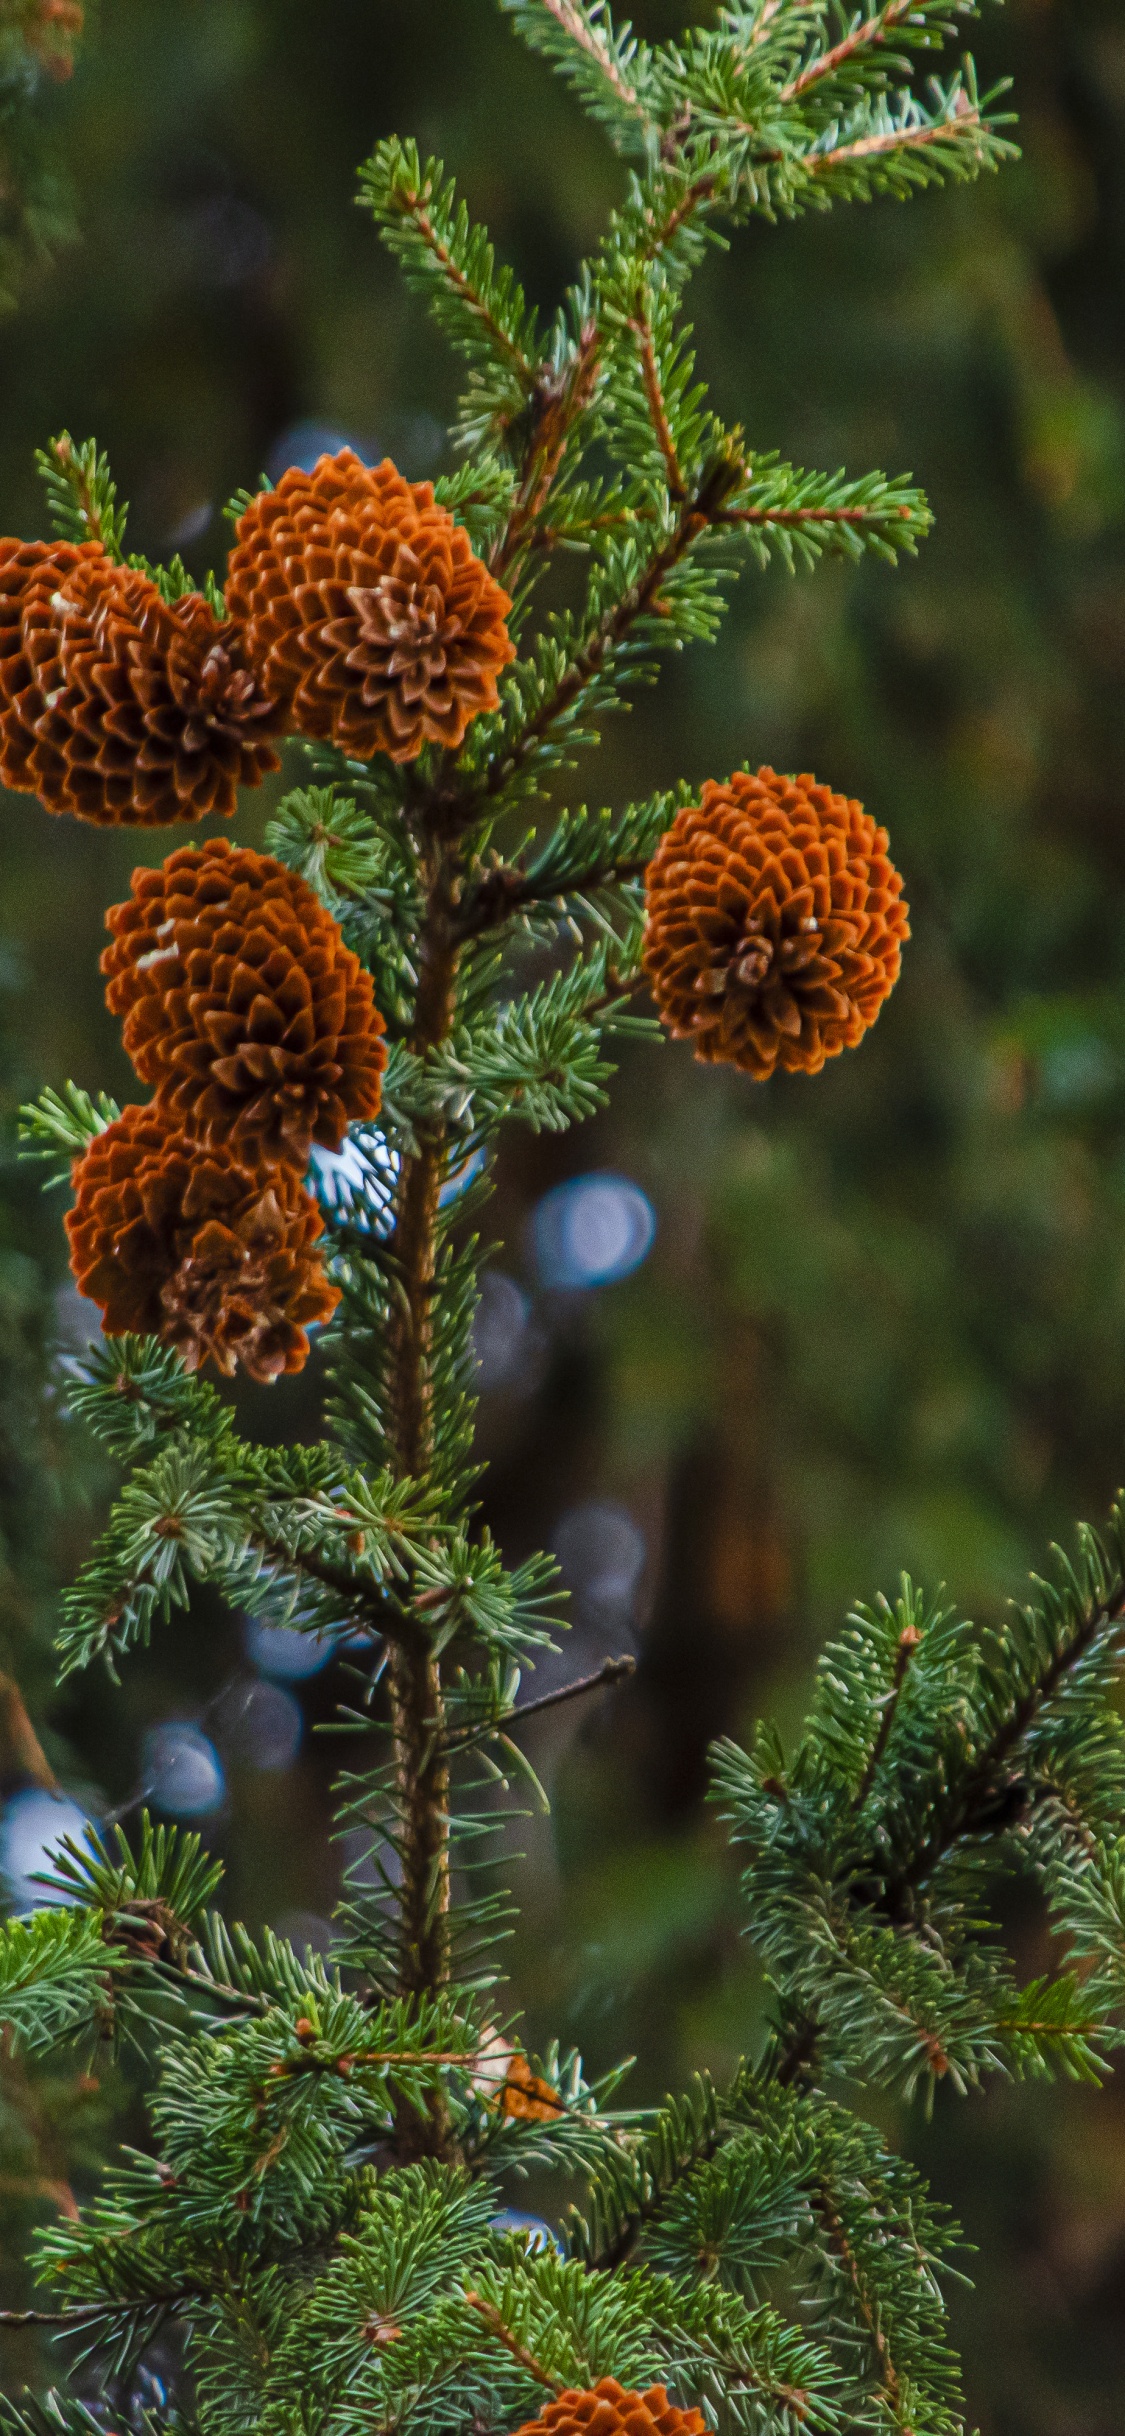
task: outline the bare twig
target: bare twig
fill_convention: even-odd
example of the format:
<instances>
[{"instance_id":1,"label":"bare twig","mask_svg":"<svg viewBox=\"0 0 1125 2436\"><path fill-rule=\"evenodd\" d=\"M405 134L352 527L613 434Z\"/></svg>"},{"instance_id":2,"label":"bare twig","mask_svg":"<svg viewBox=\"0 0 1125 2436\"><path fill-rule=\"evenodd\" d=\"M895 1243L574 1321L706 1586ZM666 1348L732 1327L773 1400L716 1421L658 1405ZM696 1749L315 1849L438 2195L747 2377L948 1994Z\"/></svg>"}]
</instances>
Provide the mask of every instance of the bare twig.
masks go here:
<instances>
[{"instance_id":1,"label":"bare twig","mask_svg":"<svg viewBox=\"0 0 1125 2436\"><path fill-rule=\"evenodd\" d=\"M630 1653L605 1660L600 1668L589 1675L505 1712L501 1717L454 1731L445 1742L448 1751L461 1750L474 1741L485 1739L495 1733L507 1733L526 1718L548 1711L586 1693L628 1678L636 1671L636 1660Z\"/></svg>"}]
</instances>

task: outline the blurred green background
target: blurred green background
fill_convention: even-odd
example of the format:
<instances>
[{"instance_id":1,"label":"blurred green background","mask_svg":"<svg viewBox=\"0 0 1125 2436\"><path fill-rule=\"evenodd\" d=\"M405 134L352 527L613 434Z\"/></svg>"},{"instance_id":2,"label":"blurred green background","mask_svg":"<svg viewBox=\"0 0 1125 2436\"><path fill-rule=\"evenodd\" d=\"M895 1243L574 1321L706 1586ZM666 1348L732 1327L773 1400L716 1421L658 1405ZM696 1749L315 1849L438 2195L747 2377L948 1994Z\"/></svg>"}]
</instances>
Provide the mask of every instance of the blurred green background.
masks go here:
<instances>
[{"instance_id":1,"label":"blurred green background","mask_svg":"<svg viewBox=\"0 0 1125 2436\"><path fill-rule=\"evenodd\" d=\"M669 1049L629 1055L610 1112L563 1142L516 1141L499 1181L500 1258L481 1321L486 1512L510 1556L556 1546L574 1591L573 1670L635 1644L635 1682L528 1741L553 1796L552 1818L528 1822L512 1973L532 2044L559 2030L599 2066L633 2049L638 2101L702 2065L727 2069L761 2017L731 1857L704 1806L707 1742L767 1709L794 1723L827 1630L905 1568L995 1621L1050 1537L1102 1512L1125 1473L1125 23L1120 0L1017 0L973 29L983 80L1015 76L1023 161L979 187L741 231L700 276L692 299L703 370L754 446L825 467L912 469L936 508L937 530L915 564L744 576L718 648L685 658L612 729L580 787L599 801L765 759L860 795L888 826L914 915L902 982L869 1042L819 1077L756 1088ZM24 536L44 529L31 452L58 428L99 436L131 507L130 547L222 569L226 495L318 443L390 451L413 479L439 471L456 375L353 204L356 163L391 127L440 152L537 301L550 308L621 186L620 167L483 0L102 0L73 81L49 94L46 130L71 179L80 242L25 278L18 311L0 325L0 521ZM80 1562L113 1483L66 1418L57 1350L83 1333L65 1272L60 1203L14 1165L9 1132L0 1181L0 1510L4 1644L66 1786L91 1813L129 1804L156 1769L154 1728L192 1724L225 1779L205 1832L226 1858L231 1911L321 1937L341 1866L325 1830L333 1747L309 1734L342 1690L332 1668L299 1686L207 1605L128 1669L122 1695L93 1680L53 1696L47 1645L56 1590ZM954 2314L982 2436L1112 2436L1125 2387L1125 2096L1000 2090L897 2125L979 2248ZM103 909L168 842L100 834L5 796L0 908L4 1104L66 1077L128 1097L130 1080L96 974ZM0 2121L10 2292L21 2230L50 2204L51 2152L85 2188L106 2091L20 2093L9 2080ZM590 1173L628 1178L656 1213L653 1248L624 1282L578 1289L552 1272L541 1197ZM246 1398L246 1421L269 1436L316 1430L315 1364L299 1384ZM1009 1920L1027 1970L1042 1966L1042 1923L1014 1885ZM636 0L641 32L673 32L694 10ZM0 1754L9 1813L28 1781L14 1746ZM239 833L260 839L265 799L249 798Z\"/></svg>"}]
</instances>

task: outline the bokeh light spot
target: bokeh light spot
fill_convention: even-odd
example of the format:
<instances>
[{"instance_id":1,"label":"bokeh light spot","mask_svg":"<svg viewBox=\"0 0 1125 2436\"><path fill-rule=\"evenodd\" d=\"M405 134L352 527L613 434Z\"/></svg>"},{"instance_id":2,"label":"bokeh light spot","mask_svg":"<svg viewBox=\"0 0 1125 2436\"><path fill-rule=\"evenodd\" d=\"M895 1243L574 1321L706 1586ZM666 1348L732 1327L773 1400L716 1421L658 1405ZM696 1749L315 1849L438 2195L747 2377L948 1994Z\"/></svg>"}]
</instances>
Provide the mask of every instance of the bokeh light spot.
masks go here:
<instances>
[{"instance_id":1,"label":"bokeh light spot","mask_svg":"<svg viewBox=\"0 0 1125 2436\"><path fill-rule=\"evenodd\" d=\"M89 1823L87 1815L73 1800L37 1787L17 1792L6 1804L0 1824L0 1871L8 1901L16 1913L63 1905L71 1899L60 1891L35 1884L38 1873L49 1872L64 1837L80 1842Z\"/></svg>"},{"instance_id":2,"label":"bokeh light spot","mask_svg":"<svg viewBox=\"0 0 1125 2436\"><path fill-rule=\"evenodd\" d=\"M557 1289L579 1289L614 1283L631 1274L646 1258L655 1236L656 1217L647 1195L626 1177L606 1172L576 1177L550 1190L537 1205L532 1223L535 1258L544 1285Z\"/></svg>"},{"instance_id":3,"label":"bokeh light spot","mask_svg":"<svg viewBox=\"0 0 1125 2436\"><path fill-rule=\"evenodd\" d=\"M208 1737L192 1723L173 1721L152 1729L144 1738L142 1763L147 1797L171 1816L191 1818L209 1815L220 1808L225 1797L225 1777L217 1751Z\"/></svg>"}]
</instances>

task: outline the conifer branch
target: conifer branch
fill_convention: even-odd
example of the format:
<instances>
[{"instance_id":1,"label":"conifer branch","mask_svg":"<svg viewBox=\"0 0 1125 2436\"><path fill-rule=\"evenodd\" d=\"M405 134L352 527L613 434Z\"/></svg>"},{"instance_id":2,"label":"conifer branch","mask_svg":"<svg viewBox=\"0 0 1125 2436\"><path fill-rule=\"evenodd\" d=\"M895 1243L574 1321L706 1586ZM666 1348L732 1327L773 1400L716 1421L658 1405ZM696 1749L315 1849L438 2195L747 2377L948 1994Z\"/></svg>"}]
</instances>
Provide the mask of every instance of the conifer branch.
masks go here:
<instances>
[{"instance_id":1,"label":"conifer branch","mask_svg":"<svg viewBox=\"0 0 1125 2436\"><path fill-rule=\"evenodd\" d=\"M893 1725L896 1711L911 1659L921 1643L922 1634L914 1624L908 1624L902 1631L891 1685L884 1702L877 1732L866 1768L854 1798L854 1807L858 1810L862 1808L876 1778Z\"/></svg>"},{"instance_id":2,"label":"conifer branch","mask_svg":"<svg viewBox=\"0 0 1125 2436\"><path fill-rule=\"evenodd\" d=\"M799 102L806 94L850 68L856 81L869 70L867 64L893 35L899 43L921 48L937 48L948 31L951 13L973 15L971 0L885 0L885 5L857 13L847 31L836 44L814 53L799 72L780 88L778 99L783 103Z\"/></svg>"},{"instance_id":3,"label":"conifer branch","mask_svg":"<svg viewBox=\"0 0 1125 2436\"><path fill-rule=\"evenodd\" d=\"M723 503L740 478L740 467L724 456L709 469L693 499L684 503L669 535L652 554L642 574L603 613L555 685L502 752L489 763L477 790L464 806L461 817L467 825L489 801L502 793L553 730L572 713L583 695L641 619L653 613L659 615L662 587L697 543L717 521Z\"/></svg>"},{"instance_id":4,"label":"conifer branch","mask_svg":"<svg viewBox=\"0 0 1125 2436\"><path fill-rule=\"evenodd\" d=\"M527 1702L513 1706L488 1719L450 1731L444 1740L447 1752L465 1750L474 1744L502 1734L526 1719L554 1709L588 1693L627 1679L636 1672L636 1659L629 1653L605 1660L595 1672Z\"/></svg>"},{"instance_id":5,"label":"conifer branch","mask_svg":"<svg viewBox=\"0 0 1125 2436\"><path fill-rule=\"evenodd\" d=\"M488 557L496 578L505 579L520 555L534 541L541 550L547 546L542 530L542 516L577 424L589 407L598 386L602 336L596 319L586 318L574 349L559 372L544 367L535 384L534 421L525 449L522 474L505 525Z\"/></svg>"},{"instance_id":6,"label":"conifer branch","mask_svg":"<svg viewBox=\"0 0 1125 2436\"><path fill-rule=\"evenodd\" d=\"M592 58L610 85L616 98L631 110L638 107L637 92L628 84L603 37L596 31L594 23L581 12L574 0L540 0L540 5L546 8L566 34Z\"/></svg>"},{"instance_id":7,"label":"conifer branch","mask_svg":"<svg viewBox=\"0 0 1125 2436\"><path fill-rule=\"evenodd\" d=\"M687 498L687 488L677 452L676 443L667 415L651 320L639 299L628 325L637 341L644 389L654 432L665 467L668 495L675 504L681 504Z\"/></svg>"},{"instance_id":8,"label":"conifer branch","mask_svg":"<svg viewBox=\"0 0 1125 2436\"><path fill-rule=\"evenodd\" d=\"M826 2228L832 2249L841 2263L869 2343L877 2361L881 2384L892 2412L897 2414L900 2397L900 2382L876 2301L868 2288L827 2180L822 2180L814 2187L813 2200Z\"/></svg>"},{"instance_id":9,"label":"conifer branch","mask_svg":"<svg viewBox=\"0 0 1125 2436\"><path fill-rule=\"evenodd\" d=\"M490 2334L534 2380L556 2394L564 2390L566 2379L546 2369L506 2325L499 2310L471 2288L464 2292L465 2303L480 2319Z\"/></svg>"},{"instance_id":10,"label":"conifer branch","mask_svg":"<svg viewBox=\"0 0 1125 2436\"><path fill-rule=\"evenodd\" d=\"M995 1829L1010 1812L1012 1788L1003 1781L1004 1763L1019 1747L1036 1718L1103 1633L1125 1621L1125 1576L1120 1576L1107 1597L1090 1602L1073 1631L1002 1720L960 1787L947 1815L900 1870L886 1880L882 1901L891 1918L897 1917L915 1890L924 1887L946 1855L960 1842Z\"/></svg>"}]
</instances>

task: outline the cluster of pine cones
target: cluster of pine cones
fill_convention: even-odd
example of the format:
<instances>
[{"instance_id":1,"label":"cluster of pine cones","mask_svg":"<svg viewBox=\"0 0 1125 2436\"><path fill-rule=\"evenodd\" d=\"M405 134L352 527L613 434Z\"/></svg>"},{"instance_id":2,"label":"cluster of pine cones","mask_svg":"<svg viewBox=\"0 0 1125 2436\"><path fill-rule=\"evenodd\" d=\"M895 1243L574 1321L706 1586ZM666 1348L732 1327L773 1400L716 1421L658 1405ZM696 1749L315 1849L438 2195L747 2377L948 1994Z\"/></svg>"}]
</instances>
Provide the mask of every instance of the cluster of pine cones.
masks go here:
<instances>
[{"instance_id":1,"label":"cluster of pine cones","mask_svg":"<svg viewBox=\"0 0 1125 2436\"><path fill-rule=\"evenodd\" d=\"M253 497L238 523L221 617L198 592L168 603L145 571L117 564L99 544L0 542L0 782L38 795L48 810L112 825L156 825L234 812L238 791L278 766L273 740L290 731L332 743L352 757L413 761L428 743L456 752L473 718L498 706L497 676L514 655L505 620L512 604L428 484L410 485L388 460L370 469L347 449ZM308 1358L307 1323L327 1318L337 1300L316 1250L322 1223L302 1181L312 1143L339 1149L348 1123L377 1113L385 1048L370 981L312 890L270 858L214 840L134 875L132 898L106 917L114 939L103 960L110 1008L125 1017L125 1046L155 1098L113 1122L77 1163L69 1234L77 1282L104 1310L106 1332L158 1332L194 1368L203 1358L270 1380ZM814 1073L869 1028L897 978L908 913L885 833L854 799L766 767L707 784L675 817L646 872L645 972L665 1028L707 1062L729 1062L758 1081L782 1071Z\"/></svg>"},{"instance_id":2,"label":"cluster of pine cones","mask_svg":"<svg viewBox=\"0 0 1125 2436\"><path fill-rule=\"evenodd\" d=\"M347 449L253 497L238 524L223 617L197 592L168 603L144 569L119 565L99 543L0 541L0 781L56 811L105 825L152 826L233 814L239 791L279 767L274 741L288 731L333 742L355 757L412 761L428 742L456 751L472 718L498 706L497 677L514 653L504 621L511 604L427 484L409 485L389 461L371 470ZM75 1204L66 1222L78 1286L103 1309L105 1333L156 1333L193 1368L205 1359L265 1382L304 1365L310 1324L328 1319L338 1300L318 1251L322 1220L303 1182L312 1143L338 1151L349 1123L378 1114L385 1050L371 982L312 890L271 858L215 840L134 874L131 898L106 916L114 940L103 958L109 1008L124 1017L124 1046L155 1097L109 1124L74 1165Z\"/></svg>"},{"instance_id":3,"label":"cluster of pine cones","mask_svg":"<svg viewBox=\"0 0 1125 2436\"><path fill-rule=\"evenodd\" d=\"M193 1370L209 1356L228 1377L239 1366L263 1384L302 1367L309 1353L307 1326L328 1319L340 1297L325 1275L318 1248L322 1219L302 1181L313 1143L338 1151L349 1123L378 1114L386 1049L370 976L343 942L338 926L306 883L272 858L217 838L134 872L131 896L106 914L112 941L102 958L110 1010L124 1017L124 1044L141 1079L156 1087L150 1104L130 1107L93 1140L74 1168L75 1204L65 1221L77 1285L103 1310L105 1332L159 1334Z\"/></svg>"},{"instance_id":4,"label":"cluster of pine cones","mask_svg":"<svg viewBox=\"0 0 1125 2436\"><path fill-rule=\"evenodd\" d=\"M473 717L498 706L497 676L514 654L504 619L512 605L428 484L410 485L388 460L372 470L346 449L254 496L238 523L221 619L198 592L168 603L146 572L116 563L99 543L0 541L0 783L38 796L48 810L112 825L159 825L233 813L239 787L255 785L279 764L272 740L289 731L332 741L357 758L415 759L427 742L457 750Z\"/></svg>"}]
</instances>

